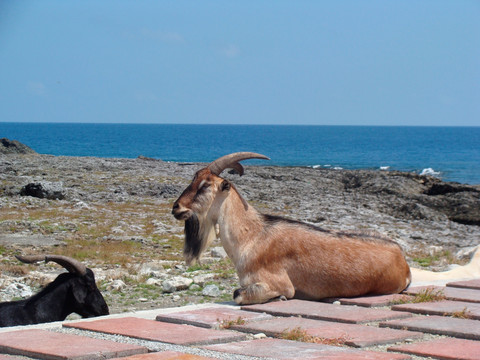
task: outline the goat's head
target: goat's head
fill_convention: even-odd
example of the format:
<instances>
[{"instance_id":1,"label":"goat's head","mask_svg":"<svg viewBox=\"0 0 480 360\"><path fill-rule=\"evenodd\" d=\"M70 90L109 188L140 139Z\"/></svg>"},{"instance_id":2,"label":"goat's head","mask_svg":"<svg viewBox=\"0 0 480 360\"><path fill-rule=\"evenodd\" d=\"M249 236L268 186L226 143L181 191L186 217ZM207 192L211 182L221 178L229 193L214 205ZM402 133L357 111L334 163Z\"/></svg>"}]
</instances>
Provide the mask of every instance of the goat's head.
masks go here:
<instances>
[{"instance_id":1,"label":"goat's head","mask_svg":"<svg viewBox=\"0 0 480 360\"><path fill-rule=\"evenodd\" d=\"M240 152L223 156L209 164L207 167L200 170L196 173L192 181L175 202L173 206L172 213L176 219L185 221L185 239L184 254L188 265L194 260L198 260L201 254L215 237L215 225L218 215L218 211L222 202L228 195L231 188L234 187L229 181L219 176L226 168L233 168L242 176L244 171L243 166L238 162L248 159L270 159L260 154L249 152Z\"/></svg>"},{"instance_id":2,"label":"goat's head","mask_svg":"<svg viewBox=\"0 0 480 360\"><path fill-rule=\"evenodd\" d=\"M25 263L35 263L41 261L47 262L52 261L64 267L69 273L60 274L55 281L68 281L69 285L70 300L68 305L71 310L85 318L105 315L109 314L108 306L96 285L94 273L82 263L72 258L59 255L35 255L31 256L16 256L17 259Z\"/></svg>"}]
</instances>

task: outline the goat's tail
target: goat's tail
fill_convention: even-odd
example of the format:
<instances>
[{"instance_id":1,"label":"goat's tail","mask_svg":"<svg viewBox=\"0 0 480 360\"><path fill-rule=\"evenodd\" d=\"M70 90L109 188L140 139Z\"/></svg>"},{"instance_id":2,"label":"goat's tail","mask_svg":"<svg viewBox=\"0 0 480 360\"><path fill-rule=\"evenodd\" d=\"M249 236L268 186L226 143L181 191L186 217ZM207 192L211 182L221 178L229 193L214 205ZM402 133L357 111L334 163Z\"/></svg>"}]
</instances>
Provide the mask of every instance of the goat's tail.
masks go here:
<instances>
[{"instance_id":1,"label":"goat's tail","mask_svg":"<svg viewBox=\"0 0 480 360\"><path fill-rule=\"evenodd\" d=\"M475 251L471 260L468 264L454 268L451 270L440 272L436 272L424 270L423 269L411 268L412 278L412 286L421 285L428 285L443 284L447 282L462 280L476 279L480 278L480 244Z\"/></svg>"}]
</instances>

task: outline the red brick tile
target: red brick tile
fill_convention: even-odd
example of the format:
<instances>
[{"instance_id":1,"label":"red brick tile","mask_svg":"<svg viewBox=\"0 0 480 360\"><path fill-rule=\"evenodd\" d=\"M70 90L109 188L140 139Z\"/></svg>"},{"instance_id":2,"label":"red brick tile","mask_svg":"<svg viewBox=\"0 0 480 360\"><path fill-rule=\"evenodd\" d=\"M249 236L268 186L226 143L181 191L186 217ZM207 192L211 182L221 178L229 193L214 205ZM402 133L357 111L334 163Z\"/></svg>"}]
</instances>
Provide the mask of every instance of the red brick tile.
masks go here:
<instances>
[{"instance_id":1,"label":"red brick tile","mask_svg":"<svg viewBox=\"0 0 480 360\"><path fill-rule=\"evenodd\" d=\"M450 317L434 316L417 316L408 319L394 320L382 323L380 323L380 327L386 327L400 329L407 329L413 331L420 331L435 334L445 335L467 339L480 340L480 321L476 320L454 318Z\"/></svg>"},{"instance_id":2,"label":"red brick tile","mask_svg":"<svg viewBox=\"0 0 480 360\"><path fill-rule=\"evenodd\" d=\"M475 279L473 280L461 281L449 283L445 286L450 287L466 288L480 290L480 279Z\"/></svg>"},{"instance_id":3,"label":"red brick tile","mask_svg":"<svg viewBox=\"0 0 480 360\"><path fill-rule=\"evenodd\" d=\"M265 357L279 359L289 359L294 360L299 359L306 360L321 359L326 360L333 359L342 360L347 359L351 360L364 359L376 360L409 359L409 357L402 354L397 354L367 351L342 347L324 345L318 344L276 339L263 339L259 340L254 340L239 342L206 346L202 348L217 351L250 356Z\"/></svg>"},{"instance_id":4,"label":"red brick tile","mask_svg":"<svg viewBox=\"0 0 480 360\"><path fill-rule=\"evenodd\" d=\"M407 313L393 311L382 309L375 309L353 306L331 304L313 301L293 300L288 300L255 305L242 306L243 310L264 312L280 316L300 316L308 318L350 323L363 323L393 319L403 318L413 316Z\"/></svg>"},{"instance_id":5,"label":"red brick tile","mask_svg":"<svg viewBox=\"0 0 480 360\"><path fill-rule=\"evenodd\" d=\"M173 351L166 351L164 352L156 352L152 353L135 355L124 358L117 358L111 360L215 360L215 358L206 357L197 355L189 354Z\"/></svg>"},{"instance_id":6,"label":"red brick tile","mask_svg":"<svg viewBox=\"0 0 480 360\"><path fill-rule=\"evenodd\" d=\"M444 301L420 303L402 304L392 306L392 310L405 311L415 313L433 315L439 315L441 316L464 313L464 315L470 319L480 320L480 303L475 303L445 300Z\"/></svg>"},{"instance_id":7,"label":"red brick tile","mask_svg":"<svg viewBox=\"0 0 480 360\"><path fill-rule=\"evenodd\" d=\"M388 306L394 303L399 300L407 300L413 297L405 294L390 294L392 295L371 296L351 298L340 298L336 300L340 301L342 305L354 305L366 307L375 307Z\"/></svg>"},{"instance_id":8,"label":"red brick tile","mask_svg":"<svg viewBox=\"0 0 480 360\"><path fill-rule=\"evenodd\" d=\"M27 356L43 359L67 359L71 360L82 359L103 359L117 357L127 356L140 353L145 353L148 351L145 347L96 339L68 334L59 333L43 330L34 329L30 330L24 330L2 333L0 337L0 352L4 353Z\"/></svg>"},{"instance_id":9,"label":"red brick tile","mask_svg":"<svg viewBox=\"0 0 480 360\"><path fill-rule=\"evenodd\" d=\"M450 300L471 302L480 303L480 291L473 289L468 289L452 287L434 286L420 286L416 287L409 288L404 292L410 295L418 294L426 289L434 289L435 291L439 291L445 295L446 299Z\"/></svg>"},{"instance_id":10,"label":"red brick tile","mask_svg":"<svg viewBox=\"0 0 480 360\"><path fill-rule=\"evenodd\" d=\"M427 342L422 342L413 344L401 345L391 347L387 350L410 354L425 357L430 357L440 359L465 360L480 360L480 342L460 339L446 338Z\"/></svg>"},{"instance_id":11,"label":"red brick tile","mask_svg":"<svg viewBox=\"0 0 480 360\"><path fill-rule=\"evenodd\" d=\"M218 328L228 322L234 322L240 318L242 320L246 322L270 319L272 316L267 314L247 311L223 307L217 307L213 308L207 308L187 311L183 311L167 314L162 314L157 316L156 319L160 321L182 324L186 324L203 327L212 328Z\"/></svg>"},{"instance_id":12,"label":"red brick tile","mask_svg":"<svg viewBox=\"0 0 480 360\"><path fill-rule=\"evenodd\" d=\"M184 345L212 344L222 342L244 340L245 335L234 331L208 329L196 327L189 325L182 325L163 322L132 317L124 317L126 318L104 319L86 322L81 322L65 324L62 326L105 333L122 335L135 338Z\"/></svg>"},{"instance_id":13,"label":"red brick tile","mask_svg":"<svg viewBox=\"0 0 480 360\"><path fill-rule=\"evenodd\" d=\"M338 341L350 346L359 347L387 344L408 339L415 339L423 337L423 333L400 330L388 329L371 326L341 323L295 317L277 318L269 320L250 323L243 325L235 326L232 328L242 331L246 331L250 333L264 333L268 336L277 337L285 332L298 328L304 331L309 335L330 341Z\"/></svg>"}]
</instances>

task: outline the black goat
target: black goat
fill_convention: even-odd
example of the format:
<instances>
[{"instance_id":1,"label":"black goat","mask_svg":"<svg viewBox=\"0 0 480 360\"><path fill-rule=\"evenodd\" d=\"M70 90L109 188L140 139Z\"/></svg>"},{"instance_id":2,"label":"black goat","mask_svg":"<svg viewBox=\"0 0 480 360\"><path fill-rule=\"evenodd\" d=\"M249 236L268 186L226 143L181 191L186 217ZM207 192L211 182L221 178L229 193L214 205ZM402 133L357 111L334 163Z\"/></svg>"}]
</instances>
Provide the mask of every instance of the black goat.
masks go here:
<instances>
[{"instance_id":1,"label":"black goat","mask_svg":"<svg viewBox=\"0 0 480 360\"><path fill-rule=\"evenodd\" d=\"M34 324L64 320L70 313L76 313L85 318L110 314L108 307L96 284L93 272L79 261L65 256L53 255L39 255L37 256L16 256L18 260L27 263L33 263L44 260L46 262L53 261L67 269L70 273L62 273L57 278L38 293L27 299L16 301L0 303L0 327Z\"/></svg>"}]
</instances>

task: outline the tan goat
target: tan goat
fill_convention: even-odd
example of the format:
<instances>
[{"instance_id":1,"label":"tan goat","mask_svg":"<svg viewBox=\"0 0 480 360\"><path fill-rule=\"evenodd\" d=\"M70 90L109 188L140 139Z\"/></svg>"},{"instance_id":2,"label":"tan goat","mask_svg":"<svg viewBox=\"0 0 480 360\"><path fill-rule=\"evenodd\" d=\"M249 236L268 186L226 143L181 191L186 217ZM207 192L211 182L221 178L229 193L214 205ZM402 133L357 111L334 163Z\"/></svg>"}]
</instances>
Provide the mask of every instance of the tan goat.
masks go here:
<instances>
[{"instance_id":1,"label":"tan goat","mask_svg":"<svg viewBox=\"0 0 480 360\"><path fill-rule=\"evenodd\" d=\"M234 291L234 300L239 304L262 303L277 297L317 300L328 297L350 297L371 294L389 294L401 292L411 283L411 271L398 244L375 233L358 233L329 231L307 224L278 217L262 214L247 204L231 182L221 177L221 172L227 168L233 168L242 176L243 168L239 161L253 158L268 159L265 155L247 152L223 156L197 172L190 184L174 203L172 213L176 219L185 221L185 241L184 254L188 264L197 259L217 235L216 230L217 225L222 245L233 262L238 274L241 288Z\"/></svg>"}]
</instances>

